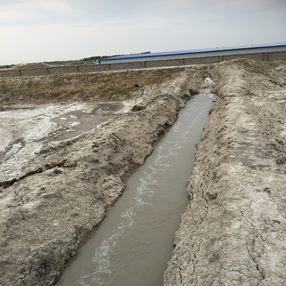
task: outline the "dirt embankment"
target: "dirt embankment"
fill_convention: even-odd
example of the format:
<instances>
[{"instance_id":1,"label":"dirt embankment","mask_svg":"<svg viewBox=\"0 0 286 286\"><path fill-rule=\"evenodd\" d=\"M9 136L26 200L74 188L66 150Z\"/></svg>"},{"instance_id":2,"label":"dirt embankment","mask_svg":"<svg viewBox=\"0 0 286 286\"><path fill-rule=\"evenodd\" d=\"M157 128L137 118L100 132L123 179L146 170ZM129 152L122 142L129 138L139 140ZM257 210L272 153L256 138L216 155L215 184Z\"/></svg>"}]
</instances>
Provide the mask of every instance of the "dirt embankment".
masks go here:
<instances>
[{"instance_id":1,"label":"dirt embankment","mask_svg":"<svg viewBox=\"0 0 286 286\"><path fill-rule=\"evenodd\" d=\"M124 179L131 169L144 163L145 158L152 152L152 144L164 130L176 120L178 111L183 107L194 91L199 91L202 86L204 78L208 75L207 66L188 70L175 75L161 84L147 85L129 94L130 99L124 102L129 111L117 110L114 118L103 126L91 129L82 134L66 137L73 129L66 132L59 138L53 129L46 137L36 137L35 144L42 144L38 151L31 150L31 158L23 151L30 142L30 137L22 136L14 130L21 120L14 120L8 130L1 126L10 137L6 139L10 155L3 153L2 170L9 170L13 158L19 153L29 159L15 166L17 172L8 171L3 173L0 191L0 285L50 285L54 283L63 269L65 264L75 253L79 243L87 232L101 221L106 211L118 198L124 189ZM46 113L40 111L40 117L32 116L33 120L47 123L46 119L53 112L63 112L47 121L60 124L60 120L71 120L72 116L80 116L79 113L69 112L48 109ZM89 96L88 104L94 112L88 116L96 116L99 106L99 96L93 100ZM8 123L9 112L1 112L6 119ZM35 105L30 111L37 112ZM123 101L116 103L123 106ZM21 141L16 141L19 134ZM28 112L29 106L23 109ZM107 115L112 117L112 111Z\"/></svg>"},{"instance_id":2,"label":"dirt embankment","mask_svg":"<svg viewBox=\"0 0 286 286\"><path fill-rule=\"evenodd\" d=\"M210 117L202 135L202 141L198 146L194 171L189 180L187 189L190 195L190 202L183 217L174 242L175 248L164 277L164 285L286 285L286 143L286 64L270 64L236 61L226 64L222 70L218 65L219 77L213 73L213 79L217 82L216 91L219 97L210 111Z\"/></svg>"}]
</instances>

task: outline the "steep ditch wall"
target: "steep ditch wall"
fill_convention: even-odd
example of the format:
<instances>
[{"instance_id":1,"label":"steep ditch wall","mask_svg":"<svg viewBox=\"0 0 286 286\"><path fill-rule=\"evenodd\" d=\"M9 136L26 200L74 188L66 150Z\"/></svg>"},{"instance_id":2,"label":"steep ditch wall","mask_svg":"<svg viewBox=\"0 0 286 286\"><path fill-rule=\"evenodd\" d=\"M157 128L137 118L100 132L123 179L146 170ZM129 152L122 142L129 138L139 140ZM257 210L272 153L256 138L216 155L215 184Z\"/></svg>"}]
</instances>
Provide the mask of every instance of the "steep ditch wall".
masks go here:
<instances>
[{"instance_id":1,"label":"steep ditch wall","mask_svg":"<svg viewBox=\"0 0 286 286\"><path fill-rule=\"evenodd\" d=\"M285 111L286 95L286 65L253 65L243 64L239 66L231 64L220 70L220 77L224 80L217 80L216 91L219 97L210 111L210 116L202 136L202 140L198 147L193 175L189 179L187 190L190 195L190 202L183 217L174 242L175 248L164 277L164 286L178 285L286 285L286 170L286 115Z\"/></svg>"}]
</instances>

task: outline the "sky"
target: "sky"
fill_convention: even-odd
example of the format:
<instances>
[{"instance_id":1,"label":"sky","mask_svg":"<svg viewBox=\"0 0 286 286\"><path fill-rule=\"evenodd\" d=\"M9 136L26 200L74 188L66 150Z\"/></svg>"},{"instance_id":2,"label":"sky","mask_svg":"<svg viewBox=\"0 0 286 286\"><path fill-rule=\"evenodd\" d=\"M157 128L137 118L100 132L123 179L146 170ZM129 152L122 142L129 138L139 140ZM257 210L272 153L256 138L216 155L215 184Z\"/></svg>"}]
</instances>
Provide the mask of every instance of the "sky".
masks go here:
<instances>
[{"instance_id":1,"label":"sky","mask_svg":"<svg viewBox=\"0 0 286 286\"><path fill-rule=\"evenodd\" d=\"M244 45L286 42L286 0L146 0L142 1L132 0L0 0L0 65L50 61L73 60L79 60L86 57L108 55L138 53L147 51L156 52L174 51Z\"/></svg>"}]
</instances>

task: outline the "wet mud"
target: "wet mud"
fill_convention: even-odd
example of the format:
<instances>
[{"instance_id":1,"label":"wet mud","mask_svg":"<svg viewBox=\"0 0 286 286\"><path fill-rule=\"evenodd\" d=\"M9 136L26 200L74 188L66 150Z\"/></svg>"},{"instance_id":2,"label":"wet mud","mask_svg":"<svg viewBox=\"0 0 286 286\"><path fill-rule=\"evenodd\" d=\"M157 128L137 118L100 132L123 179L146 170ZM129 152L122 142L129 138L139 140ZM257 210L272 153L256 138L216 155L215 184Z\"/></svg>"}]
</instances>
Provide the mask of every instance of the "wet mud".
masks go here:
<instances>
[{"instance_id":1,"label":"wet mud","mask_svg":"<svg viewBox=\"0 0 286 286\"><path fill-rule=\"evenodd\" d=\"M0 184L12 178L17 179L33 169L36 160L47 155L41 152L44 146L50 146L58 142L73 138L75 139L79 136L109 123L115 120L120 115L115 112L124 112L124 103L114 103L90 104L80 104L78 103L70 104L34 106L22 108L11 108L0 113L0 130L3 137L0 151L1 167Z\"/></svg>"},{"instance_id":2,"label":"wet mud","mask_svg":"<svg viewBox=\"0 0 286 286\"><path fill-rule=\"evenodd\" d=\"M89 113L79 110L73 111L66 113L60 115L51 119L50 122L56 122L60 128L65 130L69 130L69 132L65 132L61 131L53 136L53 140L57 141L72 138L89 131L92 129L97 128L108 123L113 121L119 116L118 112L125 106L120 103L104 103L100 104ZM48 138L48 142L52 139Z\"/></svg>"}]
</instances>

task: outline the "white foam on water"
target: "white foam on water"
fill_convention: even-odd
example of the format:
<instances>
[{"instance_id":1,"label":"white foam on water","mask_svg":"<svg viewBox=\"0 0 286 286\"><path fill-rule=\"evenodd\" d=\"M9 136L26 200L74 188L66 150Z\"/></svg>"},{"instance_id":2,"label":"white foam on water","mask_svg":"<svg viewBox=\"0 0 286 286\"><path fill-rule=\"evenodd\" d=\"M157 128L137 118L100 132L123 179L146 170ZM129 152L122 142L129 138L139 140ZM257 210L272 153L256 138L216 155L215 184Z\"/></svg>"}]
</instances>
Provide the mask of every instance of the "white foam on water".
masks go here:
<instances>
[{"instance_id":1,"label":"white foam on water","mask_svg":"<svg viewBox=\"0 0 286 286\"><path fill-rule=\"evenodd\" d=\"M111 228L105 227L102 236L103 240L99 241L92 257L92 263L89 267L88 273L84 270L79 270L80 261L75 264L76 269L70 268L69 272L73 275L75 271L81 271L81 275L77 278L74 278L65 284L59 283L59 285L79 285L83 286L106 285L135 285L133 282L128 284L117 284L117 279L114 275L122 275L122 266L120 265L120 273L116 272L113 259L115 253L125 252L119 256L119 263L123 265L123 261L125 254L134 249L138 249L139 253L137 259L149 252L153 242L145 239L144 243L136 237L144 234L148 236L151 229L156 229L158 226L169 223L169 216L172 216L172 212L169 214L159 214L159 218L153 217L152 212L156 207L155 203L163 201L165 196L164 191L162 199L157 197L157 193L158 184L168 185L168 179L173 180L172 174L162 182L161 178L165 176L172 167L172 162L175 160L178 153L183 151L183 147L192 135L192 130L197 122L206 111L202 112L201 103L194 100L191 108L182 110L180 114L180 118L189 118L189 113L194 111L198 112L196 114L188 124L182 124L179 119L172 127L172 132L167 133L160 143L147 160L144 166L140 167L143 171L137 170L140 175L136 176L138 184L125 196L126 190L123 194L120 200L124 200L124 209L119 208L115 218L110 217L110 223L114 223ZM147 216L151 221L146 222L149 228L149 230L141 230L142 234L137 232L133 234L132 230L137 224L139 216ZM131 245L122 246L125 240L124 237L128 236L128 243L131 235L137 238L131 241ZM127 268L132 259L128 258L128 262L125 262ZM142 285L148 285L141 281L136 281ZM142 213L141 208L148 211ZM210 98L212 96L205 95L201 95ZM100 234L101 227L98 231ZM122 256L122 264L120 259Z\"/></svg>"},{"instance_id":2,"label":"white foam on water","mask_svg":"<svg viewBox=\"0 0 286 286\"><path fill-rule=\"evenodd\" d=\"M203 94L208 95L212 95L211 97L215 96L211 94L211 91L215 85L215 84L212 80L211 78L207 77L204 82L205 88L203 89L201 89L200 93Z\"/></svg>"}]
</instances>

